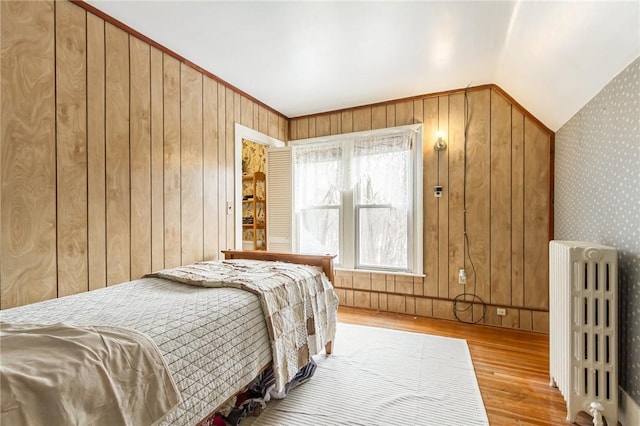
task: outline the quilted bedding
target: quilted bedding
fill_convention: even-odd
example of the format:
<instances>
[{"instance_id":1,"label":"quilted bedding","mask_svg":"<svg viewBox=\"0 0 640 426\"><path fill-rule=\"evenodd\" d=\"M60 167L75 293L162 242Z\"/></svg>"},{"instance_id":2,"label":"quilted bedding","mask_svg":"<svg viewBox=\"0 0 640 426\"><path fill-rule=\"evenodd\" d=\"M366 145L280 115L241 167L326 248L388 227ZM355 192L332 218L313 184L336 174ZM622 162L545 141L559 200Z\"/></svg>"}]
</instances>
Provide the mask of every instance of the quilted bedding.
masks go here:
<instances>
[{"instance_id":1,"label":"quilted bedding","mask_svg":"<svg viewBox=\"0 0 640 426\"><path fill-rule=\"evenodd\" d=\"M177 387L181 394L183 402L163 420L162 425L194 425L236 392L240 386L249 382L272 360L268 333L259 297L246 291L232 288L211 289L185 285L158 278L145 278L138 280L93 291L0 311L0 322L51 324L63 322L76 325L98 325L129 328L147 334L157 345L168 366Z\"/></svg>"},{"instance_id":2,"label":"quilted bedding","mask_svg":"<svg viewBox=\"0 0 640 426\"><path fill-rule=\"evenodd\" d=\"M206 261L156 272L150 275L161 277L188 284L206 287L237 287L259 295L264 313L271 343L276 391L282 391L287 383L291 381L299 370L307 364L311 356L317 354L328 342L332 342L335 336L338 299L330 283L320 268L304 265L273 261L268 262L243 259L218 261Z\"/></svg>"}]
</instances>

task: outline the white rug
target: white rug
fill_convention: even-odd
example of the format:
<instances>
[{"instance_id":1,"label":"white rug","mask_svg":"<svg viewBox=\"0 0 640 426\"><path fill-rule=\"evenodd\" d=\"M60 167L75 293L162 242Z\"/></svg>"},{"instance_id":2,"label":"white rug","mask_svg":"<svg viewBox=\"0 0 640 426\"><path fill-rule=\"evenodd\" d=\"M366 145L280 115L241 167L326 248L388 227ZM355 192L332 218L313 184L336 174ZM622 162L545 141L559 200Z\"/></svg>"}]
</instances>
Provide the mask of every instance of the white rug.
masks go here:
<instances>
[{"instance_id":1,"label":"white rug","mask_svg":"<svg viewBox=\"0 0 640 426\"><path fill-rule=\"evenodd\" d=\"M259 417L246 419L241 425L265 426L336 425L403 425L464 426L489 424L475 375L467 344L464 340L339 323L333 354L327 357L320 355L315 357L318 367L312 379L294 389L284 400L270 401Z\"/></svg>"}]
</instances>

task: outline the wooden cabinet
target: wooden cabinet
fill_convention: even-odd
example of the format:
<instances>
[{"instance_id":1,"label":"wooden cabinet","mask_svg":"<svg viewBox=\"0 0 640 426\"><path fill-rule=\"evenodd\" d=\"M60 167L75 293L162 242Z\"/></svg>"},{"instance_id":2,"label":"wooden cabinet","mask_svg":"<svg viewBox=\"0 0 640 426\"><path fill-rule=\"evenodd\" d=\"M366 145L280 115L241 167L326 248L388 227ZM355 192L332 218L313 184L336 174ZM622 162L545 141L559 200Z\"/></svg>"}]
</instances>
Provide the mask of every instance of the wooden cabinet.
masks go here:
<instances>
[{"instance_id":1,"label":"wooden cabinet","mask_svg":"<svg viewBox=\"0 0 640 426\"><path fill-rule=\"evenodd\" d=\"M243 176L243 186L242 190L243 198L242 203L243 241L252 241L254 250L266 250L266 175L262 172L256 172L249 175Z\"/></svg>"}]
</instances>

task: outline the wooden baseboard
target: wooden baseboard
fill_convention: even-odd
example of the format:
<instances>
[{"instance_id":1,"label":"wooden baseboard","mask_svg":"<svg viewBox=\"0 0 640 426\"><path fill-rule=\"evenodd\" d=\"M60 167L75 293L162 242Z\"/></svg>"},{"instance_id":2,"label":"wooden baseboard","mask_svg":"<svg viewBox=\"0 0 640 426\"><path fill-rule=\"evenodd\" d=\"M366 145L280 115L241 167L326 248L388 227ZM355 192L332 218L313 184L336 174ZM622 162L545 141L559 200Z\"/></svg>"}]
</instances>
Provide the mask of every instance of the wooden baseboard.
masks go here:
<instances>
[{"instance_id":1,"label":"wooden baseboard","mask_svg":"<svg viewBox=\"0 0 640 426\"><path fill-rule=\"evenodd\" d=\"M633 399L630 395L625 392L622 388L619 388L619 401L618 408L619 416L618 414L619 421L623 426L627 426L640 425L640 407Z\"/></svg>"}]
</instances>

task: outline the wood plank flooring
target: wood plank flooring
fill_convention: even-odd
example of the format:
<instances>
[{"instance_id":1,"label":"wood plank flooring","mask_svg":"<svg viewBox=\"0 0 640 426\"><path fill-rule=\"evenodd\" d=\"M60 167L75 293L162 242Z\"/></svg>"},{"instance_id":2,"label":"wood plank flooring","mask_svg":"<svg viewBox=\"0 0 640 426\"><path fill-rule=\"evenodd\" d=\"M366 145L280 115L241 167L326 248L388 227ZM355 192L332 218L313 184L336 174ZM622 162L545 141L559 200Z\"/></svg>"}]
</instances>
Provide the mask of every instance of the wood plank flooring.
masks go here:
<instances>
[{"instance_id":1,"label":"wood plank flooring","mask_svg":"<svg viewBox=\"0 0 640 426\"><path fill-rule=\"evenodd\" d=\"M470 325L451 321L346 307L339 307L338 318L340 322L423 333L463 339L467 340L485 407L492 426L523 425L569 425L566 421L566 405L558 389L549 387L549 350L548 335L544 334L479 325ZM592 425L591 418L587 413L581 413L575 423L582 426Z\"/></svg>"}]
</instances>

